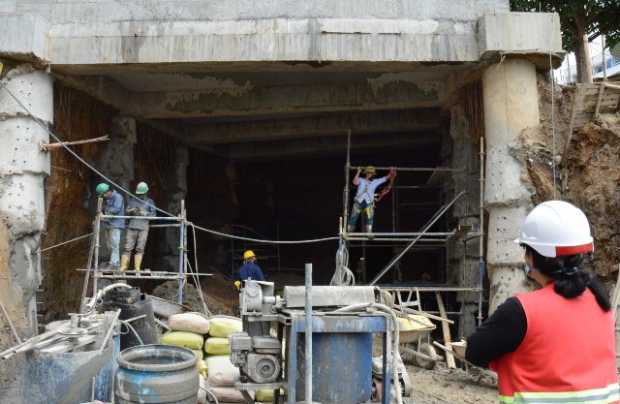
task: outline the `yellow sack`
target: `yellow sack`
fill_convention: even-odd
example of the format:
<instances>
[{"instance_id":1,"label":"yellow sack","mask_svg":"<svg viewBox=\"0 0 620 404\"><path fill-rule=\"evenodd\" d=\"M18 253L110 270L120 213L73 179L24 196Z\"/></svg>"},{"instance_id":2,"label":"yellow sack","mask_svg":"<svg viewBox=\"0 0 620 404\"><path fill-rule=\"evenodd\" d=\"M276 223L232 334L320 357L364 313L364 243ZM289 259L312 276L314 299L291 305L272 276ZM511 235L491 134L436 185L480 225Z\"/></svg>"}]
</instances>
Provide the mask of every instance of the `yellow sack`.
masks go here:
<instances>
[{"instance_id":1,"label":"yellow sack","mask_svg":"<svg viewBox=\"0 0 620 404\"><path fill-rule=\"evenodd\" d=\"M406 318L398 317L399 324L399 328L401 332L408 331L417 331L431 329L431 330L435 328L435 325L427 317L419 315L413 315L409 314Z\"/></svg>"},{"instance_id":2,"label":"yellow sack","mask_svg":"<svg viewBox=\"0 0 620 404\"><path fill-rule=\"evenodd\" d=\"M255 401L260 402L273 402L274 395L274 391L270 389L262 389L256 391Z\"/></svg>"},{"instance_id":3,"label":"yellow sack","mask_svg":"<svg viewBox=\"0 0 620 404\"><path fill-rule=\"evenodd\" d=\"M202 361L200 360L204 359L204 355L202 350L192 350L192 351L195 355L197 359L197 361Z\"/></svg>"},{"instance_id":4,"label":"yellow sack","mask_svg":"<svg viewBox=\"0 0 620 404\"><path fill-rule=\"evenodd\" d=\"M209 332L210 337L216 337L227 338L233 333L242 331L242 323L240 319L232 318L219 317L215 317L210 319Z\"/></svg>"},{"instance_id":5,"label":"yellow sack","mask_svg":"<svg viewBox=\"0 0 620 404\"><path fill-rule=\"evenodd\" d=\"M201 350L203 346L204 342L203 336L198 334L182 331L171 331L166 333L161 337L160 342L165 345L170 345L187 348L193 350Z\"/></svg>"},{"instance_id":6,"label":"yellow sack","mask_svg":"<svg viewBox=\"0 0 620 404\"><path fill-rule=\"evenodd\" d=\"M228 338L210 337L205 340L204 349L205 352L210 355L226 355L230 354L230 344Z\"/></svg>"},{"instance_id":7,"label":"yellow sack","mask_svg":"<svg viewBox=\"0 0 620 404\"><path fill-rule=\"evenodd\" d=\"M206 363L206 361L202 360L197 360L197 370L200 376L204 378L206 378L208 374L208 369Z\"/></svg>"}]
</instances>

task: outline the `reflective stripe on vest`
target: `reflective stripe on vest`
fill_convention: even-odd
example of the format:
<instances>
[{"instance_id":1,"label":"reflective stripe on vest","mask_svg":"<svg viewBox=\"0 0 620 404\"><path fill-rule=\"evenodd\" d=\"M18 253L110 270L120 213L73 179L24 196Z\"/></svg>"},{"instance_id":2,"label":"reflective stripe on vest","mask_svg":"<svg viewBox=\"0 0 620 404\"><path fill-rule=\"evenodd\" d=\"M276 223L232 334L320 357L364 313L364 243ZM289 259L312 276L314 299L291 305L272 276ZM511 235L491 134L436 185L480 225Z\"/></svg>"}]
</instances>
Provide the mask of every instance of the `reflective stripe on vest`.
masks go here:
<instances>
[{"instance_id":1,"label":"reflective stripe on vest","mask_svg":"<svg viewBox=\"0 0 620 404\"><path fill-rule=\"evenodd\" d=\"M620 386L616 383L603 388L570 392L535 392L515 393L514 396L500 396L500 402L507 404L608 404L620 401Z\"/></svg>"}]
</instances>

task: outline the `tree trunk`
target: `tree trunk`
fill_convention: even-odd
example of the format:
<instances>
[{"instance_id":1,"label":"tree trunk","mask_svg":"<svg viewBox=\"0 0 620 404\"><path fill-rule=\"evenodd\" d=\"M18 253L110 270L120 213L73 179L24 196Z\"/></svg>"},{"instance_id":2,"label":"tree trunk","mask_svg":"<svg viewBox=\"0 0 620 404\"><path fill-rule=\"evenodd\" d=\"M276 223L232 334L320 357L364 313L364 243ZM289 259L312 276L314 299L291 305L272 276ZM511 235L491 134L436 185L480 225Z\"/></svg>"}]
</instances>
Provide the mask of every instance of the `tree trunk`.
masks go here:
<instances>
[{"instance_id":1,"label":"tree trunk","mask_svg":"<svg viewBox=\"0 0 620 404\"><path fill-rule=\"evenodd\" d=\"M578 13L575 18L575 24L576 28L575 37L576 44L575 53L577 72L577 82L582 83L593 83L592 70L592 65L588 37L586 30L586 16L582 13Z\"/></svg>"}]
</instances>

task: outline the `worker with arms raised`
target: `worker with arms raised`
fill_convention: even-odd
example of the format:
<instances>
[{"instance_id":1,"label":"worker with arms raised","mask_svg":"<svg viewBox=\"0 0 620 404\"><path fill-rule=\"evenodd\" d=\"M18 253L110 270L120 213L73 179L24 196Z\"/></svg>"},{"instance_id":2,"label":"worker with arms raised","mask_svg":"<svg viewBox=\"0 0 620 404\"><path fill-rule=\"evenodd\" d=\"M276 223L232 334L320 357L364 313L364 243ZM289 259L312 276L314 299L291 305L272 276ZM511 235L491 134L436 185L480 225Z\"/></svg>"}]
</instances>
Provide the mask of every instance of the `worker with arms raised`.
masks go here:
<instances>
[{"instance_id":1,"label":"worker with arms raised","mask_svg":"<svg viewBox=\"0 0 620 404\"><path fill-rule=\"evenodd\" d=\"M136 217L129 220L127 233L126 234L124 250L121 259L121 265L120 269L122 273L128 268L132 253L135 248L134 263L134 271L140 271L145 247L148 238L149 230L149 221L139 217L152 217L156 216L156 211L154 201L147 196L149 190L148 185L144 182L140 182L136 188L136 192L137 198L130 198L127 205L126 214Z\"/></svg>"},{"instance_id":2,"label":"worker with arms raised","mask_svg":"<svg viewBox=\"0 0 620 404\"><path fill-rule=\"evenodd\" d=\"M582 268L583 256L593 251L593 243L587 218L580 209L564 201L548 201L537 206L530 212L522 226L520 237L516 240L525 250L525 271L528 278L540 286L539 290L520 294L509 299L496 310L467 341L466 359L478 366L489 366L498 373L500 402L505 403L549 404L556 403L620 403L620 393L616 374L614 320L606 291L597 278Z\"/></svg>"},{"instance_id":3,"label":"worker with arms raised","mask_svg":"<svg viewBox=\"0 0 620 404\"><path fill-rule=\"evenodd\" d=\"M360 215L363 211L366 215L366 232L371 234L374 218L375 196L377 188L389 180L391 184L396 176L396 170L393 168L390 169L389 174L381 178L373 179L376 174L376 170L374 166L369 166L364 169L365 178L360 178L361 168L358 168L357 172L353 180L353 184L358 188L354 198L354 202L348 224L347 232L354 232Z\"/></svg>"},{"instance_id":4,"label":"worker with arms raised","mask_svg":"<svg viewBox=\"0 0 620 404\"><path fill-rule=\"evenodd\" d=\"M246 250L243 255L243 264L239 270L238 279L234 283L237 289L240 289L243 281L250 279L258 281L264 281L265 279L264 275L261 268L256 263L257 259L255 253L251 250Z\"/></svg>"},{"instance_id":5,"label":"worker with arms raised","mask_svg":"<svg viewBox=\"0 0 620 404\"><path fill-rule=\"evenodd\" d=\"M125 220L121 218L106 218L103 221L107 229L107 245L110 251L110 257L108 266L114 269L119 269L119 249L122 230L125 228ZM124 214L124 200L121 194L114 190L106 183L99 183L96 188L97 198L104 198L103 213L106 215L113 215L120 216Z\"/></svg>"}]
</instances>

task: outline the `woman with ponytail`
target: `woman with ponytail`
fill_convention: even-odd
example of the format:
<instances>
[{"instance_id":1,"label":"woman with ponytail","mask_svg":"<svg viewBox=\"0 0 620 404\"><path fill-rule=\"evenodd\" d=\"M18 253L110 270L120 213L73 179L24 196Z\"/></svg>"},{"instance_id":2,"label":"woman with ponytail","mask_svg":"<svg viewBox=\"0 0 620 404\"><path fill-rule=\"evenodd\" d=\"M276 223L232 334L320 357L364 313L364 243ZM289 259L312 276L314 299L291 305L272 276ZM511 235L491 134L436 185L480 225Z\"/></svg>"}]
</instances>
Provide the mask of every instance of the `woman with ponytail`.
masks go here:
<instances>
[{"instance_id":1,"label":"woman with ponytail","mask_svg":"<svg viewBox=\"0 0 620 404\"><path fill-rule=\"evenodd\" d=\"M609 299L602 283L582 266L584 256L593 252L593 243L587 218L580 209L564 201L547 201L535 207L526 218L521 230L521 235L516 241L524 248L525 270L526 276L541 288L535 291L521 294L509 299L496 310L467 341L466 358L478 366L489 366L498 373L500 402L515 404L594 403L599 404L620 403L620 392L616 370L614 320Z\"/></svg>"}]
</instances>

